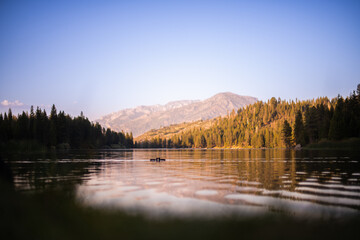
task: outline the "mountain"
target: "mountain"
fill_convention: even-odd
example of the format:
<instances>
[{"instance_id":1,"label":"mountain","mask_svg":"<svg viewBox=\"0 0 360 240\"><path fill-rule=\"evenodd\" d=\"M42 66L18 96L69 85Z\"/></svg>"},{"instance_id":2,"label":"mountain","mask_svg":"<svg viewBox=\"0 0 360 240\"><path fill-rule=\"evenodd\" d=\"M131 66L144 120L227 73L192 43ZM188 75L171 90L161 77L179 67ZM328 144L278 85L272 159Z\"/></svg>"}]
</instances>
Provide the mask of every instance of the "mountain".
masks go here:
<instances>
[{"instance_id":1,"label":"mountain","mask_svg":"<svg viewBox=\"0 0 360 240\"><path fill-rule=\"evenodd\" d=\"M164 105L141 106L134 108L121 110L117 112L106 115L97 120L102 126L118 131L132 132L135 137L140 135L152 129L156 129L174 124L201 120L205 120L220 116L223 116L229 113L234 109L236 110L257 101L257 98L248 96L242 96L228 92L217 94L210 98L201 101L199 100L187 100L170 102Z\"/></svg>"},{"instance_id":2,"label":"mountain","mask_svg":"<svg viewBox=\"0 0 360 240\"><path fill-rule=\"evenodd\" d=\"M170 126L162 127L158 129L153 129L144 133L139 136L137 136L134 140L138 142L142 142L146 140L151 140L155 138L167 139L167 140L172 138L173 136L178 135L191 130L194 129L199 129L206 130L210 128L217 122L218 118L211 118L213 119L205 120L201 120L189 122L185 122L177 124L171 124Z\"/></svg>"}]
</instances>

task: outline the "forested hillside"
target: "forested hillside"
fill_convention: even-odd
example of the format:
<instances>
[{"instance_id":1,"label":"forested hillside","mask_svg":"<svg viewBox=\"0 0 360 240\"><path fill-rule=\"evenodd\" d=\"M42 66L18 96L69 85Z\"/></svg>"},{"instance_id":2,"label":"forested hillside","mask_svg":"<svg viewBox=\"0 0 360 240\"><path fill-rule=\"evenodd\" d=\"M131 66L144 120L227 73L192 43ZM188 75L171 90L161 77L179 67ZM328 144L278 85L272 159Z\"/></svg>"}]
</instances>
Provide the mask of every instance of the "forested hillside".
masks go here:
<instances>
[{"instance_id":1,"label":"forested hillside","mask_svg":"<svg viewBox=\"0 0 360 240\"><path fill-rule=\"evenodd\" d=\"M219 118L213 126L206 130L199 128L189 130L173 136L168 140L158 137L142 142L136 143L137 146L144 147L189 147L202 148L225 147L250 147L259 148L290 147L300 143L303 146L311 143L315 143L323 139L338 140L355 137L360 137L360 84L357 91L352 93L349 97L344 98L340 96L331 100L326 97L321 97L316 99L301 101L289 101L273 98L266 102L260 101L231 113L225 117Z\"/></svg>"},{"instance_id":2,"label":"forested hillside","mask_svg":"<svg viewBox=\"0 0 360 240\"><path fill-rule=\"evenodd\" d=\"M164 140L166 139L170 139L175 135L179 134L183 132L186 132L192 129L200 128L203 129L207 129L211 127L216 121L216 118L212 119L206 120L201 120L190 122L186 122L178 124L173 124L169 126L164 127L157 129L153 129L139 136L134 138L135 141L140 142L144 142L149 139L156 138L160 138Z\"/></svg>"},{"instance_id":3,"label":"forested hillside","mask_svg":"<svg viewBox=\"0 0 360 240\"><path fill-rule=\"evenodd\" d=\"M9 143L29 145L35 144L46 147L67 148L79 148L124 147L128 148L137 147L183 147L190 148L239 147L244 148L249 147L260 148L291 147L298 144L305 145L318 142L325 139L332 140L340 140L355 137L360 137L360 84L357 91L345 98L339 96L330 100L326 97L303 101L289 101L273 98L266 102L260 101L231 113L227 116L206 121L199 124L190 123L181 125L176 134L171 127L165 128L161 131L145 135L147 139L143 138L134 145L132 133L115 132L110 129L102 128L100 124L90 122L85 116L72 117L62 111L58 113L54 104L49 115L39 107L35 110L31 107L30 113L24 112L16 117L12 115L11 109L5 114L0 113L0 147L6 147Z\"/></svg>"},{"instance_id":4,"label":"forested hillside","mask_svg":"<svg viewBox=\"0 0 360 240\"><path fill-rule=\"evenodd\" d=\"M48 148L52 147L61 148L88 148L113 147L125 147L129 148L133 147L133 137L131 133L115 132L109 129L102 128L98 123L94 124L82 115L73 118L62 111L58 112L53 104L49 117L46 112L38 107L35 111L32 106L29 113L23 112L17 116L13 116L11 109L5 114L0 113L0 146L8 146L9 143L18 144L43 146Z\"/></svg>"},{"instance_id":5,"label":"forested hillside","mask_svg":"<svg viewBox=\"0 0 360 240\"><path fill-rule=\"evenodd\" d=\"M223 93L219 93L205 100L191 100L173 101L163 105L141 106L130 109L126 109L104 116L97 120L101 125L112 129L118 131L122 130L133 133L135 137L137 137L151 130L176 124L201 120L206 120L221 116L226 116L227 113L237 109L256 102L258 98L247 96L242 96L229 92L225 92Z\"/></svg>"}]
</instances>

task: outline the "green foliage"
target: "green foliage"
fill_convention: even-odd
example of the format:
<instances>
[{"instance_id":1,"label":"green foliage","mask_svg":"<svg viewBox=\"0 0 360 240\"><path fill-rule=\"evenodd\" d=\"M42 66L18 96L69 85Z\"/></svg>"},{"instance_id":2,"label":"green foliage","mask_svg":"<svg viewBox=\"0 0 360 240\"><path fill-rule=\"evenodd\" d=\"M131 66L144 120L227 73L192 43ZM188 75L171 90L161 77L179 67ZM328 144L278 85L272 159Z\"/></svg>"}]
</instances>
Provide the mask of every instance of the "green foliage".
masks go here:
<instances>
[{"instance_id":1,"label":"green foliage","mask_svg":"<svg viewBox=\"0 0 360 240\"><path fill-rule=\"evenodd\" d=\"M54 104L51 110L50 116L47 116L46 112L38 107L34 113L34 109L31 105L30 114L24 111L16 117L12 115L10 108L8 114L4 113L4 115L0 113L0 146L14 148L16 144L20 147L27 143L29 147L36 146L37 150L39 145L49 148L67 149L72 148L99 148L105 146L115 146L125 148L130 148L134 147L132 133L116 132L109 129L104 129L97 123L92 123L83 115L73 118L61 111L58 114Z\"/></svg>"},{"instance_id":2,"label":"green foliage","mask_svg":"<svg viewBox=\"0 0 360 240\"><path fill-rule=\"evenodd\" d=\"M155 148L168 147L178 148L179 147L202 148L225 147L236 147L245 148L249 147L260 148L291 147L293 139L296 144L306 145L310 143L314 143L327 138L334 140L339 140L354 137L360 137L360 86L358 90L345 99L340 96L331 100L326 97L321 97L316 99L300 101L285 101L280 99L272 98L266 102L260 101L239 110L235 113L229 115L215 120L210 127L203 129L201 127L195 128L172 135L171 138L160 138L156 136L137 143L137 147L151 147ZM286 126L286 136L284 136L284 120L290 126Z\"/></svg>"},{"instance_id":3,"label":"green foliage","mask_svg":"<svg viewBox=\"0 0 360 240\"><path fill-rule=\"evenodd\" d=\"M294 140L296 144L305 145L305 135L303 119L302 114L300 110L298 110L296 114L294 128Z\"/></svg>"},{"instance_id":4,"label":"green foliage","mask_svg":"<svg viewBox=\"0 0 360 240\"><path fill-rule=\"evenodd\" d=\"M290 125L286 119L283 124L283 126L281 132L281 138L283 142L286 147L291 147L292 143L292 129Z\"/></svg>"}]
</instances>

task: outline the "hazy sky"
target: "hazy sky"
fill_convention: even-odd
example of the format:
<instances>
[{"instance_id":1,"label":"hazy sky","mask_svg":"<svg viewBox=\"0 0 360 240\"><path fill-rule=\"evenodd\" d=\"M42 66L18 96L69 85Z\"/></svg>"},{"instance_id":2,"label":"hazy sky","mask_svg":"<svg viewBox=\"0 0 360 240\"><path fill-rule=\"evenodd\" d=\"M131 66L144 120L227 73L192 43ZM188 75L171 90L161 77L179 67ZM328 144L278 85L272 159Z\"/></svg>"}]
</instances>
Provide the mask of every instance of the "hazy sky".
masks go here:
<instances>
[{"instance_id":1,"label":"hazy sky","mask_svg":"<svg viewBox=\"0 0 360 240\"><path fill-rule=\"evenodd\" d=\"M29 109L30 105L45 107L55 103L58 108L74 116L79 114L81 110L92 119L114 111L139 105L162 104L172 100L193 99L205 99L219 92L228 91L243 95L255 96L265 101L273 96L285 99L306 99L321 96L335 97L339 93L346 97L360 82L360 0L319 1L313 0L290 1L195 1L105 1L36 1L0 0L0 110L4 111L10 106L14 109Z\"/></svg>"}]
</instances>

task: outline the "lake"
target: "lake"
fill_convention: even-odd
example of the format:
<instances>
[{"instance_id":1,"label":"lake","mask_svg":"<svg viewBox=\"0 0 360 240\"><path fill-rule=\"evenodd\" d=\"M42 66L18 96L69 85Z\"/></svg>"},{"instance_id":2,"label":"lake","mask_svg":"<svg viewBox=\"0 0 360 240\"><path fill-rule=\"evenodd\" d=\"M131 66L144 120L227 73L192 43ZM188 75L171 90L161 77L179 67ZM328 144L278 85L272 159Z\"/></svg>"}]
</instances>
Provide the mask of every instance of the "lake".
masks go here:
<instances>
[{"instance_id":1,"label":"lake","mask_svg":"<svg viewBox=\"0 0 360 240\"><path fill-rule=\"evenodd\" d=\"M283 214L302 218L327 219L360 216L360 151L334 151L306 150L298 151L278 149L252 149L248 150L212 149L171 149L163 150L155 149L143 150L130 150L74 151L39 155L35 154L26 155L22 154L4 156L5 163L10 167L15 189L20 192L36 192L48 189L58 189L75 195L78 200L84 204L102 208L114 208L123 210L131 214L139 214L153 218L175 217L190 218L244 217L268 214ZM149 159L158 157L165 158L166 162L150 162Z\"/></svg>"}]
</instances>

